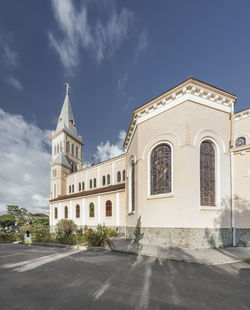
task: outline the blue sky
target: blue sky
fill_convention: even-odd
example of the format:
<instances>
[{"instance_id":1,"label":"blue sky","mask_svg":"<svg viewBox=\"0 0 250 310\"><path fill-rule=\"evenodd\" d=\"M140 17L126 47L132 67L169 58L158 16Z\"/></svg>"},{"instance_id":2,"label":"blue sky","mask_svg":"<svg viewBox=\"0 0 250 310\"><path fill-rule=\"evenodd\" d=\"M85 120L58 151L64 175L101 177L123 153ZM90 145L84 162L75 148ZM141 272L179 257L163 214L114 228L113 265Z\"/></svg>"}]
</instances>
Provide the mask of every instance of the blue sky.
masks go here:
<instances>
[{"instance_id":1,"label":"blue sky","mask_svg":"<svg viewBox=\"0 0 250 310\"><path fill-rule=\"evenodd\" d=\"M237 95L236 112L249 107L248 89L250 82L250 2L246 0L233 1L191 0L121 1L101 0L83 1L57 0L51 1L14 0L0 2L0 128L2 133L0 139L2 145L0 171L0 183L5 184L0 191L0 212L7 203L16 203L33 210L46 210L48 203L49 154L50 150L48 139L51 130L55 129L65 93L65 80L71 83L70 96L78 132L84 139L83 161L89 161L93 153L97 161L115 155L121 151L122 140L127 129L133 109L161 93L190 76L197 78ZM27 200L27 196L33 197L33 204Z\"/></svg>"}]
</instances>

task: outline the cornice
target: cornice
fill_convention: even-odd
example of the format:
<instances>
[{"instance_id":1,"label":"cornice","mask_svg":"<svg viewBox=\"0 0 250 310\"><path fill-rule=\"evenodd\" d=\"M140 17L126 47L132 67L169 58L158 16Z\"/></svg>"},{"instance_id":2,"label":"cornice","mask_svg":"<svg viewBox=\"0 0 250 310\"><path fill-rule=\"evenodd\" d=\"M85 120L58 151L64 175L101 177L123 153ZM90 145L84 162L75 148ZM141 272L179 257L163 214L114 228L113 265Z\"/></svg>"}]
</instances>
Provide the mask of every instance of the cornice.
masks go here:
<instances>
[{"instance_id":1,"label":"cornice","mask_svg":"<svg viewBox=\"0 0 250 310\"><path fill-rule=\"evenodd\" d=\"M250 108L247 109L239 112L234 115L234 120L236 121L244 119L250 117Z\"/></svg>"},{"instance_id":2,"label":"cornice","mask_svg":"<svg viewBox=\"0 0 250 310\"><path fill-rule=\"evenodd\" d=\"M135 131L138 124L153 117L178 105L186 101L191 101L225 112L230 113L233 109L237 98L233 95L223 91L205 83L192 78L191 78L173 88L159 96L142 106L134 110L134 111L129 127L125 140L124 145L125 150L127 150L130 144Z\"/></svg>"}]
</instances>

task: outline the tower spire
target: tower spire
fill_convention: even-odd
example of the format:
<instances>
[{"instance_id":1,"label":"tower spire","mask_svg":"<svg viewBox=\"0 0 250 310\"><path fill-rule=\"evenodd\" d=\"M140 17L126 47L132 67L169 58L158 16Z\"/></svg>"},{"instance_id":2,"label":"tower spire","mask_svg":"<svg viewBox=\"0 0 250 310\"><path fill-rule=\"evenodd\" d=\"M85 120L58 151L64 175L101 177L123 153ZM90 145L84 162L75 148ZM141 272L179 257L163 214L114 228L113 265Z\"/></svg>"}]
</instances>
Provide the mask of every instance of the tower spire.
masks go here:
<instances>
[{"instance_id":1,"label":"tower spire","mask_svg":"<svg viewBox=\"0 0 250 310\"><path fill-rule=\"evenodd\" d=\"M65 84L66 88L66 96L70 94L69 93L70 86L68 81L67 80Z\"/></svg>"}]
</instances>

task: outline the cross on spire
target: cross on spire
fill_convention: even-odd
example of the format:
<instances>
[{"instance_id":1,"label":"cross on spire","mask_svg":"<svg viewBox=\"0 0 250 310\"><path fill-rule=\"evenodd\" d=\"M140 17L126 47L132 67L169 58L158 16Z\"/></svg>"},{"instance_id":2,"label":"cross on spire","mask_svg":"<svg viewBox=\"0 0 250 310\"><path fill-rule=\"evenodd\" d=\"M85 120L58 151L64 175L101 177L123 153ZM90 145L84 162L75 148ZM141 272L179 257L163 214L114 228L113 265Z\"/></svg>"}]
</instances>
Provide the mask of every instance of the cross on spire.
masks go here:
<instances>
[{"instance_id":1,"label":"cross on spire","mask_svg":"<svg viewBox=\"0 0 250 310\"><path fill-rule=\"evenodd\" d=\"M69 91L70 87L69 82L67 82L65 83L66 89L66 95L69 95Z\"/></svg>"}]
</instances>

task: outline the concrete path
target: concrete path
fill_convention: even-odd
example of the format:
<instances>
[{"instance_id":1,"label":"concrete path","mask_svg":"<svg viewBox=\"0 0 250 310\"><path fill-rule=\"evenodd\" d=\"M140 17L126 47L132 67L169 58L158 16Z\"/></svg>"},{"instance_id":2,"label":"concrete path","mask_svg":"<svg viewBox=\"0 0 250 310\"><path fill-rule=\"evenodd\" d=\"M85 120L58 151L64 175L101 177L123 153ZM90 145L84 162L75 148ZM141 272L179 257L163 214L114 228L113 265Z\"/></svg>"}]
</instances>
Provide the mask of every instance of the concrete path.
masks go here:
<instances>
[{"instance_id":1,"label":"concrete path","mask_svg":"<svg viewBox=\"0 0 250 310\"><path fill-rule=\"evenodd\" d=\"M174 260L179 261L193 263L209 265L214 265L227 264L246 260L250 258L250 248L237 247L209 249L192 249L170 248L165 248L157 246L149 245L142 245L134 244L130 239L126 238L110 238L109 243L112 249L112 250L120 252L129 253L154 257L164 259Z\"/></svg>"}]
</instances>

